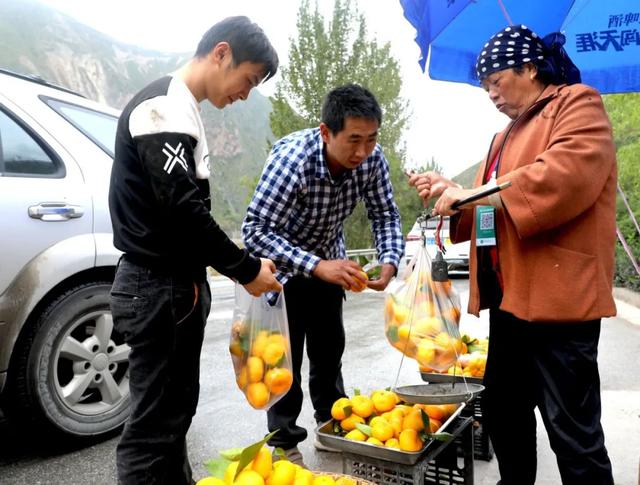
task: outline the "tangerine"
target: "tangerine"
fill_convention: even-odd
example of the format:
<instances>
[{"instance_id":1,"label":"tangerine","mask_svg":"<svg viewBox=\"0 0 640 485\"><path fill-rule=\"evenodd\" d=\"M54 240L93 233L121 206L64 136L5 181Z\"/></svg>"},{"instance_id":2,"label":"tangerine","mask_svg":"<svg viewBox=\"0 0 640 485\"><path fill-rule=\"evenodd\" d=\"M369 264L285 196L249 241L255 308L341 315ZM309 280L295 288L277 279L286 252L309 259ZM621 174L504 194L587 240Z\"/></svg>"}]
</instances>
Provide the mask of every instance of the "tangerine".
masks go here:
<instances>
[{"instance_id":1,"label":"tangerine","mask_svg":"<svg viewBox=\"0 0 640 485\"><path fill-rule=\"evenodd\" d=\"M285 393L290 389L293 381L293 376L290 370L286 368L274 368L267 371L265 375L264 381L271 393L276 395Z\"/></svg>"},{"instance_id":2,"label":"tangerine","mask_svg":"<svg viewBox=\"0 0 640 485\"><path fill-rule=\"evenodd\" d=\"M266 385L262 382L256 382L248 385L246 391L246 395L247 399L251 406L257 409L262 409L268 402L270 398L270 394L268 389Z\"/></svg>"}]
</instances>

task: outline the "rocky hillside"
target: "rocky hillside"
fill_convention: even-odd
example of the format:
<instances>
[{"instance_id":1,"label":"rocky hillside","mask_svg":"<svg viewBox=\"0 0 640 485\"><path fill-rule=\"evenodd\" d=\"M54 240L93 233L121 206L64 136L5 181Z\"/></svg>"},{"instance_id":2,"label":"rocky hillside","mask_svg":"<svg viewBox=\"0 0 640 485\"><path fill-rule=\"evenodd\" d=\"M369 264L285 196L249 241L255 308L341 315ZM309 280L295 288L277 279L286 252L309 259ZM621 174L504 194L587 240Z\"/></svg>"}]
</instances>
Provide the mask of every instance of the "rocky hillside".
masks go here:
<instances>
[{"instance_id":1,"label":"rocky hillside","mask_svg":"<svg viewBox=\"0 0 640 485\"><path fill-rule=\"evenodd\" d=\"M134 93L149 82L176 69L190 58L192 53L177 54L152 51L125 44L76 21L72 18L34 0L0 0L0 67L38 76L81 93L90 98L118 108L122 108ZM219 223L232 232L236 231L244 214L249 189L240 180L253 180L259 173L264 162L269 139L273 139L268 118L272 107L269 99L254 91L247 102L239 103L220 111L203 102L203 116L209 135L208 142L213 163L214 213Z\"/></svg>"}]
</instances>

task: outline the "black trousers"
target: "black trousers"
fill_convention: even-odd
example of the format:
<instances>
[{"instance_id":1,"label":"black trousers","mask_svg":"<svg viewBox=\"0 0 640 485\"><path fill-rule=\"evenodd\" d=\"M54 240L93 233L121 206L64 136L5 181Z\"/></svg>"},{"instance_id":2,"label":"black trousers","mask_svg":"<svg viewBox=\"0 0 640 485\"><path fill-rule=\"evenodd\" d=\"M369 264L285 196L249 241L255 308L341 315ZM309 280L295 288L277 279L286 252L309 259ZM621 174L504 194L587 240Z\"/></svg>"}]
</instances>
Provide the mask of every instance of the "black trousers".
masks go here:
<instances>
[{"instance_id":1,"label":"black trousers","mask_svg":"<svg viewBox=\"0 0 640 485\"><path fill-rule=\"evenodd\" d=\"M270 408L267 413L269 431L279 430L277 434L269 440L269 445L289 449L307 438L307 430L295 424L302 408L303 394L301 383L301 369L305 339L310 368L309 375L309 392L315 411L315 420L321 422L330 419L332 405L338 398L346 396L341 371L341 360L345 345L345 338L342 315L342 305L345 291L339 286L325 282L316 278L307 278L296 276L289 280L284 287L291 345L293 372L293 384L287 394Z\"/></svg>"},{"instance_id":2,"label":"black trousers","mask_svg":"<svg viewBox=\"0 0 640 485\"><path fill-rule=\"evenodd\" d=\"M123 485L146 484L189 485L194 483L187 453L185 438L198 403L200 358L206 320L210 310L211 294L203 271L200 277L175 276L137 265L123 258L119 264L111 294L111 306L115 329L124 336L125 341L131 348L129 363L131 414L117 447L117 467L118 483Z\"/></svg>"},{"instance_id":3,"label":"black trousers","mask_svg":"<svg viewBox=\"0 0 640 485\"><path fill-rule=\"evenodd\" d=\"M490 313L490 329L489 350L482 399L483 419L495 450L501 476L501 485L534 485L536 476L536 422L534 408L538 407L548 434L551 447L555 453L563 485L613 485L611 464L605 447L603 430L600 422L601 414L600 383L597 361L597 353L600 331L600 320L577 323L536 323L524 321L500 310L492 309Z\"/></svg>"}]
</instances>

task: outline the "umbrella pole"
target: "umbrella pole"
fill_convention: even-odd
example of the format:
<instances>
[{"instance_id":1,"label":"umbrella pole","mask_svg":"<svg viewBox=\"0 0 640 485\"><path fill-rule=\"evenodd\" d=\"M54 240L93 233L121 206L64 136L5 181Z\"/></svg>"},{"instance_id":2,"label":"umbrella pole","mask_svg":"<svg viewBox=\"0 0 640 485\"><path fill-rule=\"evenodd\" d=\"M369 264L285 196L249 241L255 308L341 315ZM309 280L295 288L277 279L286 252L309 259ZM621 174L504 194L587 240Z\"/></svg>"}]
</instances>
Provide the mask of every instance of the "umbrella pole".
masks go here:
<instances>
[{"instance_id":1,"label":"umbrella pole","mask_svg":"<svg viewBox=\"0 0 640 485\"><path fill-rule=\"evenodd\" d=\"M505 18L510 26L514 25L504 5L502 0L497 0L500 7L502 11Z\"/></svg>"}]
</instances>

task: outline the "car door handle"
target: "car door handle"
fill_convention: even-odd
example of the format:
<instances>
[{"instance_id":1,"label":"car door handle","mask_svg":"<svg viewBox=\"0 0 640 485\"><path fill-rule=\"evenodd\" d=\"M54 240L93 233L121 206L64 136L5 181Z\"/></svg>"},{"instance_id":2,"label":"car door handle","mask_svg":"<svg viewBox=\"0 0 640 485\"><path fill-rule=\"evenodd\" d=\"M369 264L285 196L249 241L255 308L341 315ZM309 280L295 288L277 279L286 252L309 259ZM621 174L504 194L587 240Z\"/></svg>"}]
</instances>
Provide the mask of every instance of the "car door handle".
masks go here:
<instances>
[{"instance_id":1,"label":"car door handle","mask_svg":"<svg viewBox=\"0 0 640 485\"><path fill-rule=\"evenodd\" d=\"M29 207L28 210L29 217L47 222L65 221L71 219L82 217L84 213L83 207L61 203L51 202L53 203L42 203Z\"/></svg>"}]
</instances>

